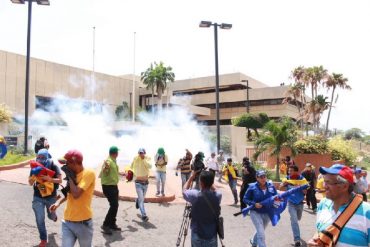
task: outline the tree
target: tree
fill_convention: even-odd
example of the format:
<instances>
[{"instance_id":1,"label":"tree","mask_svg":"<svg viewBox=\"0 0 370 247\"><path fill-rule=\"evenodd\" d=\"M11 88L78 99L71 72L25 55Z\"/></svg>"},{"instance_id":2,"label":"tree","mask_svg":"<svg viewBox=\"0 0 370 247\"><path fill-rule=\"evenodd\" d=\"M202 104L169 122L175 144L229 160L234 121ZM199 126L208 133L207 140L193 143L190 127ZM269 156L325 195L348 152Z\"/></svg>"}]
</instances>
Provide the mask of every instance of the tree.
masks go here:
<instances>
[{"instance_id":1,"label":"tree","mask_svg":"<svg viewBox=\"0 0 370 247\"><path fill-rule=\"evenodd\" d=\"M344 138L347 140L356 139L360 139L358 140L362 139L365 134L361 129L357 128L352 128L350 129L346 131L345 130Z\"/></svg>"},{"instance_id":2,"label":"tree","mask_svg":"<svg viewBox=\"0 0 370 247\"><path fill-rule=\"evenodd\" d=\"M10 123L12 120L12 114L11 112L5 104L0 104L0 123Z\"/></svg>"},{"instance_id":3,"label":"tree","mask_svg":"<svg viewBox=\"0 0 370 247\"><path fill-rule=\"evenodd\" d=\"M329 108L330 104L327 100L328 97L326 97L322 95L318 95L316 98L306 104L304 114L305 121L309 121L307 120L311 118L312 115L312 121L315 133L316 132L318 132L320 124L320 120L323 112Z\"/></svg>"},{"instance_id":4,"label":"tree","mask_svg":"<svg viewBox=\"0 0 370 247\"><path fill-rule=\"evenodd\" d=\"M328 89L332 88L331 98L327 120L325 130L325 136L327 136L329 124L330 116L331 116L331 112L333 105L334 93L337 87L350 90L352 88L347 84L348 80L348 79L343 77L343 75L341 74L332 73L332 75L330 75L325 83L325 84Z\"/></svg>"},{"instance_id":5,"label":"tree","mask_svg":"<svg viewBox=\"0 0 370 247\"><path fill-rule=\"evenodd\" d=\"M303 110L304 106L303 102L305 101L304 92L304 84L303 84L299 82L296 82L292 85L290 85L288 90L286 93L286 97L282 102L282 104L286 104L292 102L294 103L297 108L298 112L298 118L297 116L296 121L298 124L298 120L301 124L301 128L303 131ZM300 102L298 100L299 98Z\"/></svg>"},{"instance_id":6,"label":"tree","mask_svg":"<svg viewBox=\"0 0 370 247\"><path fill-rule=\"evenodd\" d=\"M124 101L123 100L122 105L118 105L115 110L115 114L118 120L121 120L127 118L129 115L129 107L127 102Z\"/></svg>"},{"instance_id":7,"label":"tree","mask_svg":"<svg viewBox=\"0 0 370 247\"><path fill-rule=\"evenodd\" d=\"M246 113L236 117L232 117L231 121L234 126L247 128L247 139L250 140L252 139L250 129L254 130L257 137L259 136L258 130L257 129L263 128L263 127L269 120L269 118L266 113L262 113L254 114Z\"/></svg>"},{"instance_id":8,"label":"tree","mask_svg":"<svg viewBox=\"0 0 370 247\"><path fill-rule=\"evenodd\" d=\"M158 109L162 109L162 96L169 84L175 80L175 75L172 71L172 67L169 66L165 67L162 61L158 65L155 61L154 64L154 68L152 63L149 68L144 72L141 73L141 79L146 87L146 88L151 90L152 92L152 98L153 100L154 91L156 91L158 100Z\"/></svg>"},{"instance_id":9,"label":"tree","mask_svg":"<svg viewBox=\"0 0 370 247\"><path fill-rule=\"evenodd\" d=\"M257 159L259 155L263 152L267 150L270 152L270 156L276 156L276 175L275 179L280 181L279 166L279 159L281 151L285 147L290 149L293 155L297 154L294 145L297 139L296 126L291 119L287 118L283 118L278 122L273 121L275 120L270 120L264 127L265 132L259 136L255 142L256 149L256 153L254 155L254 159Z\"/></svg>"}]
</instances>

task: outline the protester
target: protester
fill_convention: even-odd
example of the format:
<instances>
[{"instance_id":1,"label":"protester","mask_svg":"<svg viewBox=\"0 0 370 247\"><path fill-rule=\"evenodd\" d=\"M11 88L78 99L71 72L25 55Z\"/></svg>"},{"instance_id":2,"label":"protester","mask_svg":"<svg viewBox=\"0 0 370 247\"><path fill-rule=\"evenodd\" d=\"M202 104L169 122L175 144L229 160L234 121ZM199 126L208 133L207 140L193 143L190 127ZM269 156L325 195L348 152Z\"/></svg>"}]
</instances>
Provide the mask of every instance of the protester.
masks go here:
<instances>
[{"instance_id":1,"label":"protester","mask_svg":"<svg viewBox=\"0 0 370 247\"><path fill-rule=\"evenodd\" d=\"M366 192L362 193L363 197L363 199L366 203L367 201L367 193L369 192L369 188L367 180L367 171L363 166L362 168L362 178L361 178L363 181L365 189L365 191Z\"/></svg>"},{"instance_id":2,"label":"protester","mask_svg":"<svg viewBox=\"0 0 370 247\"><path fill-rule=\"evenodd\" d=\"M220 206L222 195L220 192L216 191L213 186L214 180L214 175L211 171L204 171L199 171L200 175L199 179L200 191L196 189L191 189L192 183L196 178L197 172L193 171L189 179L185 184L183 188L183 196L186 201L191 203L191 247L201 247L205 246L210 247L217 247L217 224L221 209Z\"/></svg>"},{"instance_id":3,"label":"protester","mask_svg":"<svg viewBox=\"0 0 370 247\"><path fill-rule=\"evenodd\" d=\"M136 204L136 208L140 209L141 215L141 219L146 223L149 219L146 213L144 205L145 196L147 191L149 182L148 183L149 173L151 166L146 157L146 152L144 148L140 148L138 151L138 156L135 157L131 165L131 170L132 168L135 178L135 186L137 195Z\"/></svg>"},{"instance_id":4,"label":"protester","mask_svg":"<svg viewBox=\"0 0 370 247\"><path fill-rule=\"evenodd\" d=\"M283 158L282 157L281 162L279 166L280 174L286 175L287 173L287 166L285 158Z\"/></svg>"},{"instance_id":5,"label":"protester","mask_svg":"<svg viewBox=\"0 0 370 247\"><path fill-rule=\"evenodd\" d=\"M91 204L95 186L95 173L93 169L84 168L83 163L83 156L81 152L77 150L70 150L58 161L65 164L63 171L68 171L66 174L69 180L70 190L67 195L67 196L58 201L50 207L50 211L55 211L65 200L67 203L64 212L64 221L62 221L62 247L73 247L78 239L80 247L92 247L93 231L92 209Z\"/></svg>"},{"instance_id":6,"label":"protester","mask_svg":"<svg viewBox=\"0 0 370 247\"><path fill-rule=\"evenodd\" d=\"M363 202L353 193L354 181L352 170L346 166L338 164L335 164L328 168L320 167L319 172L324 175L324 181L326 193L326 198L323 198L318 206L316 226L317 232L308 242L308 246L324 246L323 241L325 241L325 231L329 231L333 224L340 215L349 215L350 217L346 223L342 224L341 231L339 227L339 237L336 243L332 243L337 247L353 246L366 247L370 246L370 238L369 234L370 230L370 206L367 202ZM328 232L329 235L333 236L333 234ZM356 205L352 206L354 202ZM359 205L357 208L357 202Z\"/></svg>"},{"instance_id":7,"label":"protester","mask_svg":"<svg viewBox=\"0 0 370 247\"><path fill-rule=\"evenodd\" d=\"M316 189L315 191L316 185L316 175L311 163L307 163L305 168L302 173L302 176L308 181L310 186L307 190L306 197L306 203L309 209L310 207L314 213L317 211L317 200L315 195L316 193Z\"/></svg>"},{"instance_id":8,"label":"protester","mask_svg":"<svg viewBox=\"0 0 370 247\"><path fill-rule=\"evenodd\" d=\"M39 150L44 149L49 149L50 146L49 145L48 141L43 134L39 136L41 137L36 141L34 148L35 153L37 154Z\"/></svg>"},{"instance_id":9,"label":"protester","mask_svg":"<svg viewBox=\"0 0 370 247\"><path fill-rule=\"evenodd\" d=\"M244 157L243 159L242 168L242 184L240 190L239 199L240 197L240 204L241 210L246 207L246 205L243 200L245 192L246 192L248 188L250 183L252 183L256 182L256 171L252 165L248 157Z\"/></svg>"},{"instance_id":10,"label":"protester","mask_svg":"<svg viewBox=\"0 0 370 247\"><path fill-rule=\"evenodd\" d=\"M355 180L354 191L356 194L360 194L363 196L363 200L366 201L367 201L366 195L367 187L367 180L366 182L363 178L362 180L363 175L362 170L361 168L356 168L355 173ZM364 196L365 194L365 198Z\"/></svg>"},{"instance_id":11,"label":"protester","mask_svg":"<svg viewBox=\"0 0 370 247\"><path fill-rule=\"evenodd\" d=\"M212 152L210 158L209 156L206 160L206 166L207 166L209 171L211 171L215 176L219 171L219 165L218 165L216 156L215 152Z\"/></svg>"},{"instance_id":12,"label":"protester","mask_svg":"<svg viewBox=\"0 0 370 247\"><path fill-rule=\"evenodd\" d=\"M117 231L121 231L121 228L117 226L116 222L116 218L119 205L119 190L118 188L119 176L125 174L119 172L119 167L117 164L117 160L119 149L115 146L111 146L109 149L109 156L103 163L102 168L100 174L101 181L103 194L107 199L109 203L109 209L106 215L105 219L101 228L105 234L112 235L112 230Z\"/></svg>"},{"instance_id":13,"label":"protester","mask_svg":"<svg viewBox=\"0 0 370 247\"><path fill-rule=\"evenodd\" d=\"M165 186L166 178L166 167L168 162L168 158L163 148L162 147L158 148L158 149L154 159L155 160L156 172L156 187L157 189L156 196L160 196L160 194L163 196L165 196L164 190Z\"/></svg>"},{"instance_id":14,"label":"protester","mask_svg":"<svg viewBox=\"0 0 370 247\"><path fill-rule=\"evenodd\" d=\"M231 158L229 158L227 159L227 163L223 168L223 172L225 181L227 181L232 192L234 199L234 204L237 204L238 202L238 197L236 185L237 185L237 174L238 170L236 166L233 163Z\"/></svg>"},{"instance_id":15,"label":"protester","mask_svg":"<svg viewBox=\"0 0 370 247\"><path fill-rule=\"evenodd\" d=\"M42 165L46 168L54 172L54 176L44 175L39 176L31 170L30 175L28 179L29 184L33 187L34 193L33 197L32 206L35 216L38 231L41 242L40 241L39 247L45 247L47 244L47 232L45 222L45 209L46 209L48 218L56 223L57 217L56 213L49 210L49 207L56 202L57 198L57 190L60 183L62 183L61 174L59 167L55 165L53 161L48 158L49 154L47 149L40 149L37 154L36 161ZM52 188L48 191L47 187Z\"/></svg>"},{"instance_id":16,"label":"protester","mask_svg":"<svg viewBox=\"0 0 370 247\"><path fill-rule=\"evenodd\" d=\"M219 153L217 156L217 161L219 169L219 175L218 182L222 182L221 181L223 175L222 171L225 161L224 152L220 148Z\"/></svg>"},{"instance_id":17,"label":"protester","mask_svg":"<svg viewBox=\"0 0 370 247\"><path fill-rule=\"evenodd\" d=\"M186 150L186 154L183 158L179 160L176 170L180 169L182 171L180 172L182 183L182 188L186 182L189 178L191 173L191 166L192 154L187 148ZM176 173L177 175L177 172Z\"/></svg>"},{"instance_id":18,"label":"protester","mask_svg":"<svg viewBox=\"0 0 370 247\"><path fill-rule=\"evenodd\" d=\"M244 203L250 206L255 205L250 211L250 216L254 226L256 230L256 232L250 242L253 247L266 247L265 238L265 230L270 220L268 213L269 209L262 206L260 202L277 194L276 190L272 183L268 182L265 171L261 170L256 172L256 178L257 182L251 183L248 188L245 194L243 199Z\"/></svg>"},{"instance_id":19,"label":"protester","mask_svg":"<svg viewBox=\"0 0 370 247\"><path fill-rule=\"evenodd\" d=\"M301 241L299 224L298 221L300 221L302 217L303 209L303 202L306 191L298 191L288 196L288 211L290 216L291 226L293 234L294 242L294 246L302 246ZM289 174L285 180L281 184L281 188L287 188L288 190L301 185L308 183L303 176L299 174L299 170L297 166L291 165L288 170Z\"/></svg>"},{"instance_id":20,"label":"protester","mask_svg":"<svg viewBox=\"0 0 370 247\"><path fill-rule=\"evenodd\" d=\"M203 162L204 157L204 153L200 151L195 155L194 160L191 166L192 171L194 171L196 172L195 179L195 184L194 188L199 190L200 188L199 183L199 179L200 171L205 170L206 168Z\"/></svg>"},{"instance_id":21,"label":"protester","mask_svg":"<svg viewBox=\"0 0 370 247\"><path fill-rule=\"evenodd\" d=\"M322 197L326 197L326 195L324 185L324 178L322 174L320 173L317 180L316 188L318 193L321 193Z\"/></svg>"},{"instance_id":22,"label":"protester","mask_svg":"<svg viewBox=\"0 0 370 247\"><path fill-rule=\"evenodd\" d=\"M293 165L295 165L295 163L291 158L290 156L286 156L285 161L287 168L287 175L289 175L289 167Z\"/></svg>"}]
</instances>

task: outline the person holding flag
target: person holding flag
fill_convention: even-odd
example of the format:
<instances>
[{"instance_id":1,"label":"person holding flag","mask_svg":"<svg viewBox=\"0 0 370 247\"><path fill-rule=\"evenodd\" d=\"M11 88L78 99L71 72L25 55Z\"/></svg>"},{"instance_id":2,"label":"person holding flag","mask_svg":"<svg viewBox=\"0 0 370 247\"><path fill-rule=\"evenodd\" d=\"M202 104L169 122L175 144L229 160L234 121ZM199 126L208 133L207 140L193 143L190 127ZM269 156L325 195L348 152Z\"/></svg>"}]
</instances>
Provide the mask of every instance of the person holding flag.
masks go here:
<instances>
[{"instance_id":1,"label":"person holding flag","mask_svg":"<svg viewBox=\"0 0 370 247\"><path fill-rule=\"evenodd\" d=\"M299 190L293 193L288 196L288 211L290 216L291 226L293 234L294 240L294 246L301 246L300 230L298 221L301 219L303 211L303 201L307 190ZM291 165L288 170L289 174L282 182L280 186L280 190L281 189L285 188L289 190L296 187L303 185L308 184L308 182L303 176L299 174L299 168L295 165Z\"/></svg>"}]
</instances>

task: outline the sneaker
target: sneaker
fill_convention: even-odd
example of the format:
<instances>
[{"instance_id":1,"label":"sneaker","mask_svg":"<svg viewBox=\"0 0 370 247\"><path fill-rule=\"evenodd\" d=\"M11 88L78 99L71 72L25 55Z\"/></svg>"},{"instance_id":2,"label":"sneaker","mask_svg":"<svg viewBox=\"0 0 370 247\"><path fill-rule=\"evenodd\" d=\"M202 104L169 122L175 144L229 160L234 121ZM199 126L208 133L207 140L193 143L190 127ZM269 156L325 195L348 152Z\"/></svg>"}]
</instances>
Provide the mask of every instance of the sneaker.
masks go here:
<instances>
[{"instance_id":1,"label":"sneaker","mask_svg":"<svg viewBox=\"0 0 370 247\"><path fill-rule=\"evenodd\" d=\"M110 227L103 225L102 224L101 228L103 231L102 230L103 233L108 235L112 235L112 231Z\"/></svg>"},{"instance_id":2,"label":"sneaker","mask_svg":"<svg viewBox=\"0 0 370 247\"><path fill-rule=\"evenodd\" d=\"M136 209L139 209L139 206L137 198L135 201L135 205Z\"/></svg>"},{"instance_id":3,"label":"sneaker","mask_svg":"<svg viewBox=\"0 0 370 247\"><path fill-rule=\"evenodd\" d=\"M160 196L160 192L158 192L154 195L158 197Z\"/></svg>"},{"instance_id":4,"label":"sneaker","mask_svg":"<svg viewBox=\"0 0 370 247\"><path fill-rule=\"evenodd\" d=\"M142 220L145 222L147 222L149 220L148 216L142 216Z\"/></svg>"},{"instance_id":5,"label":"sneaker","mask_svg":"<svg viewBox=\"0 0 370 247\"><path fill-rule=\"evenodd\" d=\"M313 209L313 213L317 213L317 209Z\"/></svg>"},{"instance_id":6,"label":"sneaker","mask_svg":"<svg viewBox=\"0 0 370 247\"><path fill-rule=\"evenodd\" d=\"M47 240L41 240L40 245L39 243L39 247L46 247L47 245Z\"/></svg>"},{"instance_id":7,"label":"sneaker","mask_svg":"<svg viewBox=\"0 0 370 247\"><path fill-rule=\"evenodd\" d=\"M115 231L121 231L121 228L119 227L115 224L116 225L110 226L111 231L112 230Z\"/></svg>"},{"instance_id":8,"label":"sneaker","mask_svg":"<svg viewBox=\"0 0 370 247\"><path fill-rule=\"evenodd\" d=\"M165 197L165 195L166 194L162 193L162 197Z\"/></svg>"},{"instance_id":9,"label":"sneaker","mask_svg":"<svg viewBox=\"0 0 370 247\"><path fill-rule=\"evenodd\" d=\"M300 241L295 241L295 242L294 246L297 247L298 247L302 246Z\"/></svg>"},{"instance_id":10,"label":"sneaker","mask_svg":"<svg viewBox=\"0 0 370 247\"><path fill-rule=\"evenodd\" d=\"M250 243L252 247L257 247L257 245L255 245L254 246L253 241L254 240L250 239Z\"/></svg>"}]
</instances>

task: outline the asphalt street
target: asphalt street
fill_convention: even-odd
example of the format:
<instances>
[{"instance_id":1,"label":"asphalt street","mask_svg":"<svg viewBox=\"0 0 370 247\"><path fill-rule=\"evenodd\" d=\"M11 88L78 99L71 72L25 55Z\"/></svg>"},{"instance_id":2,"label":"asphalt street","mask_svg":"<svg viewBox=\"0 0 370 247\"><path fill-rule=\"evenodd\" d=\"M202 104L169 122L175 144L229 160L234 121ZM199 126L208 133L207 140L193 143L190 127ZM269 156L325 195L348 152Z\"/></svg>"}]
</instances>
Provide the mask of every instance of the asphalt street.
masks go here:
<instances>
[{"instance_id":1,"label":"asphalt street","mask_svg":"<svg viewBox=\"0 0 370 247\"><path fill-rule=\"evenodd\" d=\"M94 229L93 246L156 246L163 247L176 245L181 224L185 205L180 203L168 203L164 204L146 203L146 207L149 218L149 222L143 222L138 216L139 211L135 207L134 202L128 202L120 201L119 209L117 219L117 224L122 228L122 232L116 232L110 236L101 233L100 228L108 208L108 201L104 198L94 197L93 202L94 220ZM0 204L0 246L8 247L31 246L37 246L39 242L38 233L32 208L32 198L33 194L32 187L15 183L0 181L0 191L1 195ZM250 246L249 241L254 232L254 227L249 217L243 218L242 216L234 217L233 213L237 212L239 208L232 205L226 205L222 207L222 214L225 220L225 235L224 244L228 247ZM292 246L293 240L289 217L287 210L285 210L280 221L277 226L273 227L270 224L266 230L266 240L267 246L275 247ZM46 220L48 232L49 246L61 246L61 221L63 214L63 207L58 209L58 221L55 223L49 220ZM302 240L307 241L314 233L315 216L306 209L300 222ZM185 242L185 246L190 246L190 228ZM304 242L302 246L306 246Z\"/></svg>"}]
</instances>

